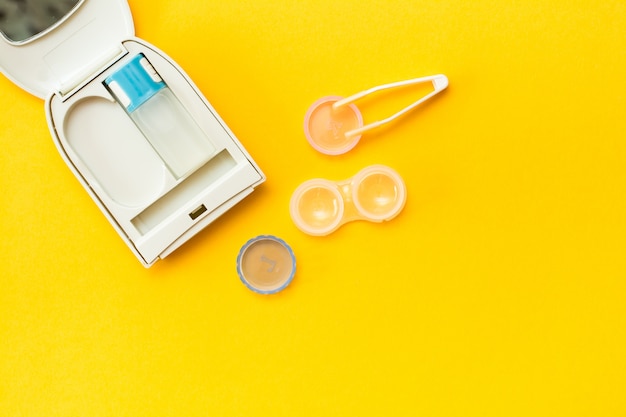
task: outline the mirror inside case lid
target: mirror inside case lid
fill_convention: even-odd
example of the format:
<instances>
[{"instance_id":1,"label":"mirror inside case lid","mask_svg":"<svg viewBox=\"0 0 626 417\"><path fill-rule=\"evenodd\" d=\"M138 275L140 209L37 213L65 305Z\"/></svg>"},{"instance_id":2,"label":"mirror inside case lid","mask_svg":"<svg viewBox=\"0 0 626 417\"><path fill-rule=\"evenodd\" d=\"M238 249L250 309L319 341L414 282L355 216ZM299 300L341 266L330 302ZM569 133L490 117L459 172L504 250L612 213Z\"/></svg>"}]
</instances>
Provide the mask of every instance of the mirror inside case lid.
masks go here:
<instances>
[{"instance_id":1,"label":"mirror inside case lid","mask_svg":"<svg viewBox=\"0 0 626 417\"><path fill-rule=\"evenodd\" d=\"M2 36L0 43L0 68L5 75L25 90L43 99L56 91L66 92L72 89L89 74L121 52L120 45L122 41L134 36L134 26L128 3L124 0L0 0L0 29Z\"/></svg>"},{"instance_id":2,"label":"mirror inside case lid","mask_svg":"<svg viewBox=\"0 0 626 417\"><path fill-rule=\"evenodd\" d=\"M215 110L179 66L157 48L132 36L134 30L127 2L120 0L52 1L55 12L32 26L25 20L10 24L6 19L1 23L0 60L3 72L16 83L37 96L46 98L46 114L53 139L66 163L123 239L143 264L148 266L169 254L249 194L265 180L265 176ZM46 8L44 0L22 1L0 0L0 5L13 14L20 5L21 20L31 12L37 14Z\"/></svg>"},{"instance_id":3,"label":"mirror inside case lid","mask_svg":"<svg viewBox=\"0 0 626 417\"><path fill-rule=\"evenodd\" d=\"M78 7L80 0L0 0L0 30L7 40L16 43L26 42L44 33L58 24L64 19L70 15L72 11Z\"/></svg>"}]
</instances>

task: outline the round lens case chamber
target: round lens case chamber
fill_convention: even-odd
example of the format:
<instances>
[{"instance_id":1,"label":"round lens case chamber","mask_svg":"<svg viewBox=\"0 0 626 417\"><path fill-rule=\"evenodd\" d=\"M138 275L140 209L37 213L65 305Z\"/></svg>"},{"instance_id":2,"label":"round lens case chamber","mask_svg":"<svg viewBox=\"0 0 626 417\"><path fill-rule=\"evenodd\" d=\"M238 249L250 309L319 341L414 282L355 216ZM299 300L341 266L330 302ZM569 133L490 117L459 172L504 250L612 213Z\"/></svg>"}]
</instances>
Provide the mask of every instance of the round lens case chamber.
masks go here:
<instances>
[{"instance_id":1,"label":"round lens case chamber","mask_svg":"<svg viewBox=\"0 0 626 417\"><path fill-rule=\"evenodd\" d=\"M407 196L405 183L399 174L389 167L382 165L373 165L363 169L351 178L341 181L332 181L325 179L314 179L304 182L294 191L290 203L290 214L296 226L305 233L315 236L323 236L332 233L342 225L353 220L365 220L373 222L379 222L391 220L399 214L405 205Z\"/></svg>"},{"instance_id":2,"label":"round lens case chamber","mask_svg":"<svg viewBox=\"0 0 626 417\"><path fill-rule=\"evenodd\" d=\"M360 110L353 104L334 109L334 105L343 98L335 95L318 99L309 109L305 116L304 127L305 136L313 148L322 153L330 155L337 155L345 153L349 151L356 146L362 135L349 135L348 133L363 126L363 120Z\"/></svg>"},{"instance_id":3,"label":"round lens case chamber","mask_svg":"<svg viewBox=\"0 0 626 417\"><path fill-rule=\"evenodd\" d=\"M294 277L296 268L296 262L294 254L291 248L284 240L272 235L261 235L249 240L241 249L237 258L237 271L241 280L250 290L262 294L275 294L288 286Z\"/></svg>"}]
</instances>

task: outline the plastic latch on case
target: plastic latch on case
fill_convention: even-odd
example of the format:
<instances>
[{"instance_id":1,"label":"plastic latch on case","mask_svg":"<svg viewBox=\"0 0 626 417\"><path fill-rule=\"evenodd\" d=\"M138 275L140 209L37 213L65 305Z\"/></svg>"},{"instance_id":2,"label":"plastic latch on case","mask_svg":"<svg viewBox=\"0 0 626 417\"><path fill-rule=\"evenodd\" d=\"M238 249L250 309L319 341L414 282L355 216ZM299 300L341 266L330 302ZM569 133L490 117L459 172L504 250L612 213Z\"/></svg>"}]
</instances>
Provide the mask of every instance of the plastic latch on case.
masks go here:
<instances>
[{"instance_id":1,"label":"plastic latch on case","mask_svg":"<svg viewBox=\"0 0 626 417\"><path fill-rule=\"evenodd\" d=\"M324 97L315 102L309 109L305 116L304 129L307 140L319 152L330 155L337 155L345 153L354 148L361 138L362 133L386 124L402 116L448 87L448 80L446 76L441 74L396 82L374 87L346 98L335 96ZM357 107L352 103L366 96L379 91L402 87L427 82L432 82L434 90L398 112L382 120L364 125L361 113Z\"/></svg>"},{"instance_id":2,"label":"plastic latch on case","mask_svg":"<svg viewBox=\"0 0 626 417\"><path fill-rule=\"evenodd\" d=\"M366 220L374 222L380 222L390 220L400 213L406 203L406 187L400 175L392 169L383 165L373 165L363 169L351 178L341 181L332 181L325 179L312 179L301 184L293 193L290 204L290 214L296 226L302 231L310 235L321 236L329 234L345 223L355 220Z\"/></svg>"}]
</instances>

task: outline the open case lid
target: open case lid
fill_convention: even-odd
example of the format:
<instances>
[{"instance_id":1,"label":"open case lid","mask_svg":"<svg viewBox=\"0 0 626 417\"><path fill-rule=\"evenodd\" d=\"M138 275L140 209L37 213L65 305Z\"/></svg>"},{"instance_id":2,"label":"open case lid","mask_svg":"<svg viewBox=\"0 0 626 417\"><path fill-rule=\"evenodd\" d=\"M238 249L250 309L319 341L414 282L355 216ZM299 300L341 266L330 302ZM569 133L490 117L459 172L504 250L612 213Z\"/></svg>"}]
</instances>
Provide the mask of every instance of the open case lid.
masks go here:
<instances>
[{"instance_id":1,"label":"open case lid","mask_svg":"<svg viewBox=\"0 0 626 417\"><path fill-rule=\"evenodd\" d=\"M31 36L10 34L8 24L14 25L18 20L26 23L23 18L50 11L47 1L34 1L22 11L20 7L13 7L15 2L0 0L0 8L4 7L11 10L0 10L6 16L0 24L0 70L17 85L36 96L44 98L56 92L70 91L84 80L91 72L120 54L122 41L134 35L134 26L128 3L124 0L68 0L57 2L67 11L64 15L47 19L54 22L49 28Z\"/></svg>"}]
</instances>

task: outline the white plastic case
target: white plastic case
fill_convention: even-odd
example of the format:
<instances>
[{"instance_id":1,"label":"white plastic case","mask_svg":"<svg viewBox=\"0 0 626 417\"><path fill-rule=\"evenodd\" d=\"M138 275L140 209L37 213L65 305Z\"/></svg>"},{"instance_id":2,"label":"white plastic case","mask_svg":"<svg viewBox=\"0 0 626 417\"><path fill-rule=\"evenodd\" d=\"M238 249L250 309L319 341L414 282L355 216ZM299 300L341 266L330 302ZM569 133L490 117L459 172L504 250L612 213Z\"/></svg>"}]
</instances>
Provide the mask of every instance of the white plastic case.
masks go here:
<instances>
[{"instance_id":1,"label":"white plastic case","mask_svg":"<svg viewBox=\"0 0 626 417\"><path fill-rule=\"evenodd\" d=\"M147 267L169 254L253 191L255 187L265 181L265 176L213 108L179 66L157 48L135 37L131 14L126 0L82 0L70 14L46 32L26 41L17 43L0 38L0 68L5 75L24 89L45 100L46 115L53 139L64 160L113 226L142 263ZM174 177L126 112L103 84L106 78L138 54L143 54L217 149L212 157L196 170L180 178Z\"/></svg>"}]
</instances>

